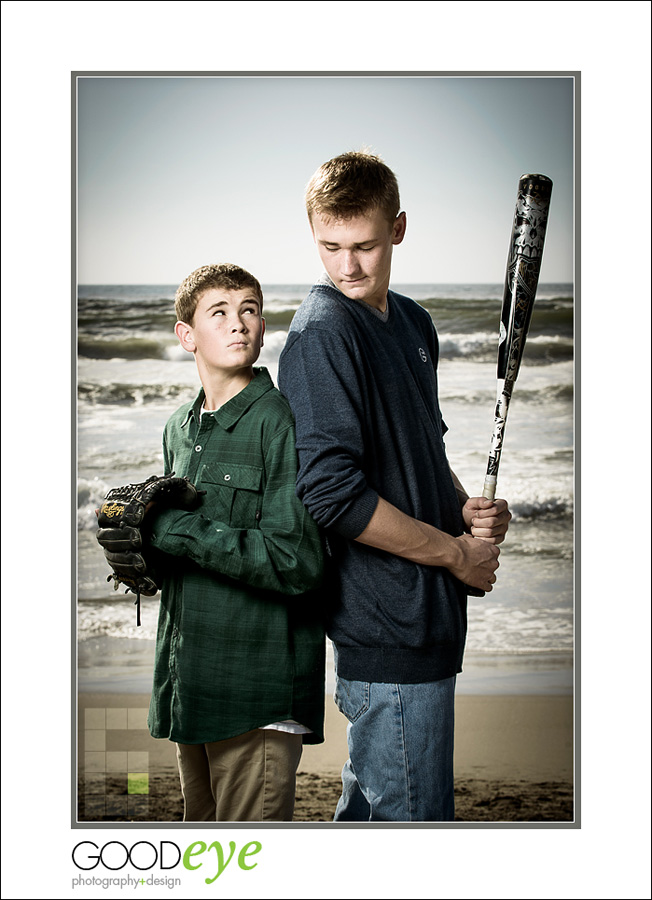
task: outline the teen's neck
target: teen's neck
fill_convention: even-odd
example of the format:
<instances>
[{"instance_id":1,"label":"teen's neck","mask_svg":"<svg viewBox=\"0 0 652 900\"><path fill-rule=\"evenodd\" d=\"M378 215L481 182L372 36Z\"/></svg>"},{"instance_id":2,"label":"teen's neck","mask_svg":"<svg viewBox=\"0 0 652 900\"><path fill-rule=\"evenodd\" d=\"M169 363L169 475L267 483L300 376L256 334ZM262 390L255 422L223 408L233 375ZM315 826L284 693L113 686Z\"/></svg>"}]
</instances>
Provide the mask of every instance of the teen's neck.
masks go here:
<instances>
[{"instance_id":1,"label":"teen's neck","mask_svg":"<svg viewBox=\"0 0 652 900\"><path fill-rule=\"evenodd\" d=\"M205 395L204 407L208 410L218 409L243 390L253 379L253 368L249 367L232 373L228 372L212 372L200 371L200 377Z\"/></svg>"}]
</instances>

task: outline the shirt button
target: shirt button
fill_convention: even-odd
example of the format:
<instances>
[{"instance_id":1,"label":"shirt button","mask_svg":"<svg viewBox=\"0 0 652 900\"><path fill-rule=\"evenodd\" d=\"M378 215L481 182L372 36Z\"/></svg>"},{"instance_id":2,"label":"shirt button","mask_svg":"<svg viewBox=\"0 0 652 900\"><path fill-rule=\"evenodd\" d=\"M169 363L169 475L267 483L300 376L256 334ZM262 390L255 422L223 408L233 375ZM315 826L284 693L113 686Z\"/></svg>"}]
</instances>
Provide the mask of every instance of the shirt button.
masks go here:
<instances>
[{"instance_id":1,"label":"shirt button","mask_svg":"<svg viewBox=\"0 0 652 900\"><path fill-rule=\"evenodd\" d=\"M200 452L202 450L202 446L198 444L199 445L196 445L194 449L195 449L196 452Z\"/></svg>"},{"instance_id":2,"label":"shirt button","mask_svg":"<svg viewBox=\"0 0 652 900\"><path fill-rule=\"evenodd\" d=\"M226 474L224 477L225 482L226 481L230 481L231 477L231 475L230 474Z\"/></svg>"}]
</instances>

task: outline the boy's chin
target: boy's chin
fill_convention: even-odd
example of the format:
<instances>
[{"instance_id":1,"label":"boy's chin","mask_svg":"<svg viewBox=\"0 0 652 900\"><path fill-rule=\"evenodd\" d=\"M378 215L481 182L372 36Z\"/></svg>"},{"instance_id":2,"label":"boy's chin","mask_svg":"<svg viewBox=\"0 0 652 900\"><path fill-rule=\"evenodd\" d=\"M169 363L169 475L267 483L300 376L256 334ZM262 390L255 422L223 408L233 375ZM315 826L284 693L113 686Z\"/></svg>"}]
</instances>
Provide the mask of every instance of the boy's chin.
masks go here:
<instances>
[{"instance_id":1,"label":"boy's chin","mask_svg":"<svg viewBox=\"0 0 652 900\"><path fill-rule=\"evenodd\" d=\"M232 377L244 376L251 373L254 366L258 365L258 357L253 360L231 361L226 363L212 364L199 368L209 373L217 376Z\"/></svg>"},{"instance_id":2,"label":"boy's chin","mask_svg":"<svg viewBox=\"0 0 652 900\"><path fill-rule=\"evenodd\" d=\"M360 288L357 289L350 286L345 285L340 288L341 292L349 299L353 299L361 301L366 301L368 292Z\"/></svg>"}]
</instances>

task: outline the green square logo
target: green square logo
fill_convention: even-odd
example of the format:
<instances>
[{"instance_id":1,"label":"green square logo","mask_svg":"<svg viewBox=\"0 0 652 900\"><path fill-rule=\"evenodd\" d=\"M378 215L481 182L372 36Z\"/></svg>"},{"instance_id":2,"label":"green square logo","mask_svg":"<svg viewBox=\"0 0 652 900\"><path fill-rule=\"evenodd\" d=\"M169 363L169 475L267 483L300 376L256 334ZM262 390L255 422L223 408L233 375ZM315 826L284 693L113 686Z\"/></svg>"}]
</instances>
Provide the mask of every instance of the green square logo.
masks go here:
<instances>
[{"instance_id":1,"label":"green square logo","mask_svg":"<svg viewBox=\"0 0 652 900\"><path fill-rule=\"evenodd\" d=\"M127 792L129 795L138 794L149 794L149 773L128 773L128 783Z\"/></svg>"}]
</instances>

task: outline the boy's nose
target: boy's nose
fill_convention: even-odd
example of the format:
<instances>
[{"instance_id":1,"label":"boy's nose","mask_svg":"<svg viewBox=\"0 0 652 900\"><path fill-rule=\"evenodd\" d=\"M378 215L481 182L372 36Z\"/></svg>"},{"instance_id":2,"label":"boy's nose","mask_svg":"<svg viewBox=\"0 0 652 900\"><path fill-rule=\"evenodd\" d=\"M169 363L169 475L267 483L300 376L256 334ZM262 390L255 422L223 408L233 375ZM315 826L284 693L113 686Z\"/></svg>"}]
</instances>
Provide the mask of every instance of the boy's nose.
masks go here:
<instances>
[{"instance_id":1,"label":"boy's nose","mask_svg":"<svg viewBox=\"0 0 652 900\"><path fill-rule=\"evenodd\" d=\"M345 275L354 273L357 269L358 265L357 260L354 254L350 252L345 252L342 257L341 270Z\"/></svg>"}]
</instances>

